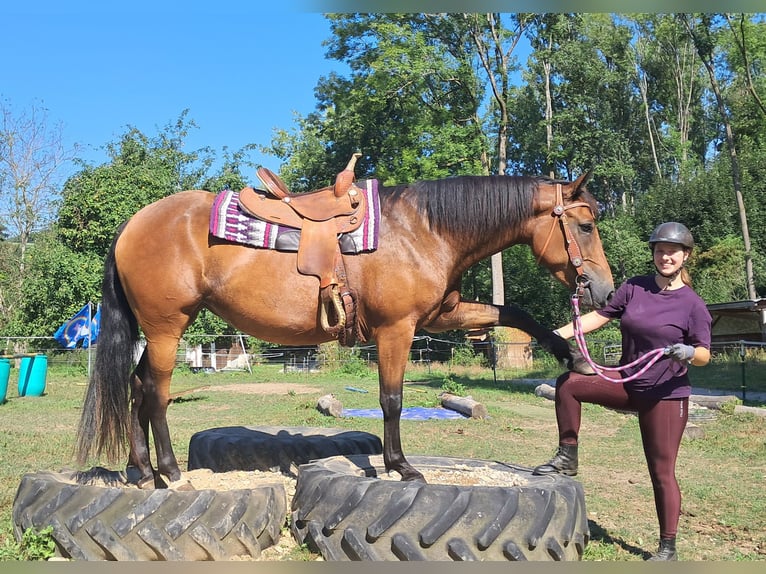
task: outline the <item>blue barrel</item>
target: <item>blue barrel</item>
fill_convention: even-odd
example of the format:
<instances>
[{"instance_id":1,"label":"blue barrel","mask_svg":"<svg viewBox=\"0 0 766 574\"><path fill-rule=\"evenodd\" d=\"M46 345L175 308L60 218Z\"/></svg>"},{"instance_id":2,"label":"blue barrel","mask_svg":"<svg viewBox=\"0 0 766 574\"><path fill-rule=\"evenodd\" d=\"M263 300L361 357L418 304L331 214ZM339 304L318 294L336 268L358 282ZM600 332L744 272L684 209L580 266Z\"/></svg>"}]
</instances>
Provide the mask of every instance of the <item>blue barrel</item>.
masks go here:
<instances>
[{"instance_id":1,"label":"blue barrel","mask_svg":"<svg viewBox=\"0 0 766 574\"><path fill-rule=\"evenodd\" d=\"M30 396L42 396L45 390L47 371L47 356L42 353L37 355L22 358L19 371L18 390L19 397Z\"/></svg>"},{"instance_id":2,"label":"blue barrel","mask_svg":"<svg viewBox=\"0 0 766 574\"><path fill-rule=\"evenodd\" d=\"M10 371L10 363L9 359L0 358L0 405L6 402L7 391L9 379Z\"/></svg>"}]
</instances>

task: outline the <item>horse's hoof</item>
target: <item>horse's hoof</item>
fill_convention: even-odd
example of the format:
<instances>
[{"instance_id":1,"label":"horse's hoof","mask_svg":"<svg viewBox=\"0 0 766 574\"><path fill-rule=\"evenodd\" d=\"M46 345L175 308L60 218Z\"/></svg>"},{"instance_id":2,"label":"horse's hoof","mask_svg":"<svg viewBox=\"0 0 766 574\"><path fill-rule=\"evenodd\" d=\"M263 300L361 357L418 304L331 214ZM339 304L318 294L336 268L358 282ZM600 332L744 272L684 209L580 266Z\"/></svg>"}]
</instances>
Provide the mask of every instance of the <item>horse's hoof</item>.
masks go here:
<instances>
[{"instance_id":1,"label":"horse's hoof","mask_svg":"<svg viewBox=\"0 0 766 574\"><path fill-rule=\"evenodd\" d=\"M570 358L567 363L567 370L584 375L594 375L598 373L592 368L579 348L571 347L570 350Z\"/></svg>"},{"instance_id":2,"label":"horse's hoof","mask_svg":"<svg viewBox=\"0 0 766 574\"><path fill-rule=\"evenodd\" d=\"M570 367L569 365L569 370L583 375L593 375L597 374L595 370L591 367L589 363L583 359L579 358L572 361Z\"/></svg>"},{"instance_id":3,"label":"horse's hoof","mask_svg":"<svg viewBox=\"0 0 766 574\"><path fill-rule=\"evenodd\" d=\"M191 481L182 477L181 479L172 482L168 484L168 488L173 490L180 491L192 491L196 490L192 484Z\"/></svg>"},{"instance_id":4,"label":"horse's hoof","mask_svg":"<svg viewBox=\"0 0 766 574\"><path fill-rule=\"evenodd\" d=\"M407 476L402 476L402 481L413 482L417 482L427 484L427 482L423 475L419 473L415 473Z\"/></svg>"},{"instance_id":5,"label":"horse's hoof","mask_svg":"<svg viewBox=\"0 0 766 574\"><path fill-rule=\"evenodd\" d=\"M143 478L137 481L137 485L139 489L144 490L153 490L158 487L156 487L155 478L153 477L149 477L147 478Z\"/></svg>"},{"instance_id":6,"label":"horse's hoof","mask_svg":"<svg viewBox=\"0 0 766 574\"><path fill-rule=\"evenodd\" d=\"M393 470L401 475L401 481L406 482L414 482L427 483L427 482L423 474L416 470L411 466L407 465L406 467L395 469L391 469Z\"/></svg>"}]
</instances>

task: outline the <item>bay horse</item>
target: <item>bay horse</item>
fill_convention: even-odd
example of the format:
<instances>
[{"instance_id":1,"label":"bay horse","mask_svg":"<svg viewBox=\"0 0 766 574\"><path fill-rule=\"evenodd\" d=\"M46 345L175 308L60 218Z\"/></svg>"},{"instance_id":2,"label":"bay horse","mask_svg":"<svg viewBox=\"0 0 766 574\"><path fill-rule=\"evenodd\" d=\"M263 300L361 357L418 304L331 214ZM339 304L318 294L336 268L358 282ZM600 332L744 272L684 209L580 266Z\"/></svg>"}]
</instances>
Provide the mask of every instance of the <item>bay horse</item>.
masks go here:
<instances>
[{"instance_id":1,"label":"bay horse","mask_svg":"<svg viewBox=\"0 0 766 574\"><path fill-rule=\"evenodd\" d=\"M128 467L138 471L140 488L165 487L164 475L174 489L184 487L167 424L171 379L180 338L202 308L208 309L240 331L276 344L315 345L332 339L321 327L317 277L298 273L295 253L258 248L218 239L209 233L209 217L216 194L199 190L181 191L145 206L119 228L105 261L102 300L102 327L77 435L76 456L81 465L93 454L114 460L128 453ZM572 182L525 176L464 176L379 188L380 219L378 248L374 251L344 257L347 284L356 290L356 328L362 340L375 341L379 358L379 400L384 416L383 456L386 469L399 472L402 480L424 480L424 476L406 461L400 438L403 380L413 337L420 329L430 332L503 326L520 328L571 369L576 349L514 305L491 305L463 299L460 294L461 275L474 264L514 244L525 244L556 279L574 290L579 284L583 306L602 308L615 289L596 225L597 203L585 187L587 173ZM134 367L133 356L140 328L147 344ZM154 438L157 469L152 468L149 445L150 428Z\"/></svg>"}]
</instances>

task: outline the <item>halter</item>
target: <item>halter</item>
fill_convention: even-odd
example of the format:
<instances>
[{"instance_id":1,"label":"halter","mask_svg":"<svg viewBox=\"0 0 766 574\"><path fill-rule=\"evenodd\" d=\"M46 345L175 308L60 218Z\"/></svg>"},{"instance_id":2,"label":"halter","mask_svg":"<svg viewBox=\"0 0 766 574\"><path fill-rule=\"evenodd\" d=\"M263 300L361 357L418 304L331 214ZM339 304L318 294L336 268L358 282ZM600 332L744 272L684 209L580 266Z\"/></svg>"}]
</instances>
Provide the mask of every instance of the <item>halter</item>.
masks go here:
<instances>
[{"instance_id":1,"label":"halter","mask_svg":"<svg viewBox=\"0 0 766 574\"><path fill-rule=\"evenodd\" d=\"M563 201L562 184L556 183L556 197L552 213L552 224L545 242L541 251L537 259L537 263L539 264L550 242L557 223L561 226L568 256L577 273L577 283L583 287L587 284L587 280L582 269L583 263L583 258L579 247L570 228L566 211L573 208L580 207L587 207L592 212L591 206L585 202L576 202L565 205Z\"/></svg>"},{"instance_id":2,"label":"halter","mask_svg":"<svg viewBox=\"0 0 766 574\"><path fill-rule=\"evenodd\" d=\"M573 323L575 339L580 350L589 366L599 375L604 379L611 382L622 383L631 381L643 375L653 365L661 358L668 353L668 348L659 348L652 350L630 363L616 367L612 367L597 365L591 358L588 351L581 323L579 305L579 293L575 292L571 297L573 312ZM605 372L614 372L639 365L645 361L649 361L639 371L625 378L620 379L607 376Z\"/></svg>"}]
</instances>

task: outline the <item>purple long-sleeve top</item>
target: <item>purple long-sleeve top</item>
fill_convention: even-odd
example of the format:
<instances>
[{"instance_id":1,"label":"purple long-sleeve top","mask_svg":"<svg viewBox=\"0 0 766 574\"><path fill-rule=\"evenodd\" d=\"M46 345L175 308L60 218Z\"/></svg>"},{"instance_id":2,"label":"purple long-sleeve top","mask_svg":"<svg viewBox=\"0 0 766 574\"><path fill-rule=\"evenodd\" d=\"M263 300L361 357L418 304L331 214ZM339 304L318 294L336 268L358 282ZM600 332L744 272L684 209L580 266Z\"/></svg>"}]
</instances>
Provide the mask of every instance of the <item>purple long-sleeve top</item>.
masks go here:
<instances>
[{"instance_id":1,"label":"purple long-sleeve top","mask_svg":"<svg viewBox=\"0 0 766 574\"><path fill-rule=\"evenodd\" d=\"M687 286L674 290L661 290L652 275L632 277L620 286L608 305L596 311L601 315L611 319L620 319L620 328L622 336L622 354L619 364L629 364L650 351L677 343L700 346L710 349L712 319L705 303L693 289ZM660 399L688 397L691 393L691 386L686 365L668 357L662 357L640 377L624 384L629 393L641 393L643 397ZM641 364L635 367L620 370L624 378L630 376L642 369Z\"/></svg>"}]
</instances>

